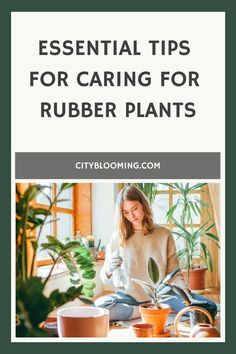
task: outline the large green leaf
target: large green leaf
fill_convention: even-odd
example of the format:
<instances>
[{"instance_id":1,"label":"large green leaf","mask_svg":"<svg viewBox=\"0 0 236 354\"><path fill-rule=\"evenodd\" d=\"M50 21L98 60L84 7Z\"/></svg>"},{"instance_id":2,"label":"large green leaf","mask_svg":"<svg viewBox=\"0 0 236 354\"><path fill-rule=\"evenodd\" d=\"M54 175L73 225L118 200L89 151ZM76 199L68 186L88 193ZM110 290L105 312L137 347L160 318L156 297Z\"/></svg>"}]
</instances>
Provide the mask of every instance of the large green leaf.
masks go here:
<instances>
[{"instance_id":1,"label":"large green leaf","mask_svg":"<svg viewBox=\"0 0 236 354\"><path fill-rule=\"evenodd\" d=\"M78 287L71 287L64 292L62 292L57 289L52 292L49 297L49 300L51 304L52 308L56 308L61 306L66 303L70 301L72 301L77 298L79 298L82 293L83 286L82 285Z\"/></svg>"},{"instance_id":2,"label":"large green leaf","mask_svg":"<svg viewBox=\"0 0 236 354\"><path fill-rule=\"evenodd\" d=\"M74 187L76 184L77 183L62 183L61 186L60 191L63 191L70 188Z\"/></svg>"},{"instance_id":3,"label":"large green leaf","mask_svg":"<svg viewBox=\"0 0 236 354\"><path fill-rule=\"evenodd\" d=\"M35 215L42 215L46 216L51 215L51 211L47 209L41 208L32 208L31 211L32 209L32 214Z\"/></svg>"},{"instance_id":4,"label":"large green leaf","mask_svg":"<svg viewBox=\"0 0 236 354\"><path fill-rule=\"evenodd\" d=\"M91 271L86 271L82 273L82 277L85 279L91 279L95 278L96 272L95 270L89 270Z\"/></svg>"},{"instance_id":5,"label":"large green leaf","mask_svg":"<svg viewBox=\"0 0 236 354\"><path fill-rule=\"evenodd\" d=\"M175 225L181 229L183 231L185 231L183 232L187 235L190 235L189 231L183 226L175 219L174 220Z\"/></svg>"},{"instance_id":6,"label":"large green leaf","mask_svg":"<svg viewBox=\"0 0 236 354\"><path fill-rule=\"evenodd\" d=\"M80 279L76 279L70 278L70 280L71 284L75 285L79 285L80 283Z\"/></svg>"},{"instance_id":7,"label":"large green leaf","mask_svg":"<svg viewBox=\"0 0 236 354\"><path fill-rule=\"evenodd\" d=\"M82 291L82 295L83 294L87 297L89 298L90 296L90 298L93 297L93 291L89 289L83 287Z\"/></svg>"},{"instance_id":8,"label":"large green leaf","mask_svg":"<svg viewBox=\"0 0 236 354\"><path fill-rule=\"evenodd\" d=\"M83 284L83 288L90 290L94 289L96 286L97 285L93 282L86 282Z\"/></svg>"},{"instance_id":9,"label":"large green leaf","mask_svg":"<svg viewBox=\"0 0 236 354\"><path fill-rule=\"evenodd\" d=\"M80 300L86 304L88 305L92 305L93 303L93 301L89 299L82 296L80 296Z\"/></svg>"},{"instance_id":10,"label":"large green leaf","mask_svg":"<svg viewBox=\"0 0 236 354\"><path fill-rule=\"evenodd\" d=\"M164 295L168 293L171 289L171 287L163 283L159 285L155 290L156 297L157 296Z\"/></svg>"},{"instance_id":11,"label":"large green leaf","mask_svg":"<svg viewBox=\"0 0 236 354\"><path fill-rule=\"evenodd\" d=\"M47 250L47 251L49 250L58 254L60 253L62 249L61 248L60 246L56 244L51 244L43 243L42 242L41 247L43 250Z\"/></svg>"},{"instance_id":12,"label":"large green leaf","mask_svg":"<svg viewBox=\"0 0 236 354\"><path fill-rule=\"evenodd\" d=\"M152 257L150 257L148 261L148 273L150 278L153 282L155 284L158 282L159 278L159 269L156 263Z\"/></svg>"},{"instance_id":13,"label":"large green leaf","mask_svg":"<svg viewBox=\"0 0 236 354\"><path fill-rule=\"evenodd\" d=\"M169 210L166 215L167 217L167 222L169 222L173 217L175 211L179 203L179 199L176 204L171 208Z\"/></svg>"},{"instance_id":14,"label":"large green leaf","mask_svg":"<svg viewBox=\"0 0 236 354\"><path fill-rule=\"evenodd\" d=\"M206 234L208 237L217 241L219 241L218 235L217 237L215 234L214 234L207 232Z\"/></svg>"},{"instance_id":15,"label":"large green leaf","mask_svg":"<svg viewBox=\"0 0 236 354\"><path fill-rule=\"evenodd\" d=\"M41 185L37 184L39 185L31 185L24 193L22 199L26 202L28 203L35 199L45 188L46 187Z\"/></svg>"},{"instance_id":16,"label":"large green leaf","mask_svg":"<svg viewBox=\"0 0 236 354\"><path fill-rule=\"evenodd\" d=\"M198 190L206 185L206 183L200 183L196 184L189 188L189 190L194 191Z\"/></svg>"},{"instance_id":17,"label":"large green leaf","mask_svg":"<svg viewBox=\"0 0 236 354\"><path fill-rule=\"evenodd\" d=\"M43 286L41 278L37 277L32 277L24 282L20 280L17 281L16 286L16 313L19 317L20 325L16 328L18 336L24 336L29 331L33 335L34 331L39 332L39 324L46 319L48 314L53 308L48 298L43 295Z\"/></svg>"}]
</instances>

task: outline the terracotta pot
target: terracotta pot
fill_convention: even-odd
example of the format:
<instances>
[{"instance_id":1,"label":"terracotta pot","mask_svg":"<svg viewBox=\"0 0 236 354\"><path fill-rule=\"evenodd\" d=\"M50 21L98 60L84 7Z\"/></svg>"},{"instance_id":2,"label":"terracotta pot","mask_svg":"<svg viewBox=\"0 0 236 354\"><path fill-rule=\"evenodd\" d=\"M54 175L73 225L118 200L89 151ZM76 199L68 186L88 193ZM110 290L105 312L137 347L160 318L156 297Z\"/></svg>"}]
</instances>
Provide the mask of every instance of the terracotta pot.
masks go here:
<instances>
[{"instance_id":1,"label":"terracotta pot","mask_svg":"<svg viewBox=\"0 0 236 354\"><path fill-rule=\"evenodd\" d=\"M105 252L103 251L98 251L97 254L97 260L105 260Z\"/></svg>"},{"instance_id":2,"label":"terracotta pot","mask_svg":"<svg viewBox=\"0 0 236 354\"><path fill-rule=\"evenodd\" d=\"M57 317L58 333L59 337L107 337L109 329L109 311L105 309L93 307L71 307L62 309L57 312Z\"/></svg>"},{"instance_id":3,"label":"terracotta pot","mask_svg":"<svg viewBox=\"0 0 236 354\"><path fill-rule=\"evenodd\" d=\"M153 324L143 323L139 324L133 324L132 327L134 332L137 338L138 337L151 337L153 336L153 332L154 326Z\"/></svg>"},{"instance_id":4,"label":"terracotta pot","mask_svg":"<svg viewBox=\"0 0 236 354\"><path fill-rule=\"evenodd\" d=\"M220 335L219 331L213 326L210 324L203 323L197 325L191 330L190 337L200 338L209 337L219 337Z\"/></svg>"},{"instance_id":5,"label":"terracotta pot","mask_svg":"<svg viewBox=\"0 0 236 354\"><path fill-rule=\"evenodd\" d=\"M153 324L154 326L153 332L153 336L160 336L165 333L165 326L168 314L169 314L170 310L170 306L166 304L161 304L161 309L157 309L153 307L153 304L149 303L147 304L143 304L139 306L139 309L142 319L144 323Z\"/></svg>"},{"instance_id":6,"label":"terracotta pot","mask_svg":"<svg viewBox=\"0 0 236 354\"><path fill-rule=\"evenodd\" d=\"M192 290L196 290L205 289L205 276L207 268L196 268L194 269L190 269L189 279L189 283L188 280L188 274L187 269L182 269L182 271L185 281L189 284L189 288Z\"/></svg>"}]
</instances>

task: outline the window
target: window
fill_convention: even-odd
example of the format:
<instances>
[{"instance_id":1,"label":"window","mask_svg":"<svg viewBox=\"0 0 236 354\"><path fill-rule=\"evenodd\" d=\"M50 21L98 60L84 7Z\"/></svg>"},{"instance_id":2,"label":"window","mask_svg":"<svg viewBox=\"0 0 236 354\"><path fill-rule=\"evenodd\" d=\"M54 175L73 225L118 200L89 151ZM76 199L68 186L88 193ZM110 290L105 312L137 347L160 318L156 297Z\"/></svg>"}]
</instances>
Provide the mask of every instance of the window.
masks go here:
<instances>
[{"instance_id":1,"label":"window","mask_svg":"<svg viewBox=\"0 0 236 354\"><path fill-rule=\"evenodd\" d=\"M71 188L63 191L60 195L59 202L52 206L51 215L48 219L48 223L44 227L41 232L39 240L39 244L46 242L48 235L53 236L57 238L61 241L65 241L66 237L73 237L75 233L74 221L76 216L75 214L74 201L75 194L76 188ZM49 206L49 202L47 198L48 195L52 201L55 198L59 191L62 183L40 183L46 186L44 192L37 197L36 202L37 207L45 208ZM48 259L48 253L41 250L39 245L37 256L37 260L40 261ZM39 235L39 229L37 229L37 238Z\"/></svg>"},{"instance_id":2,"label":"window","mask_svg":"<svg viewBox=\"0 0 236 354\"><path fill-rule=\"evenodd\" d=\"M72 188L64 190L61 194L58 203L51 208L52 215L47 219L48 223L44 225L40 236L39 245L44 242L47 241L47 234L58 238L63 242L67 236L74 236L78 230L85 235L91 234L92 222L91 191L91 183L78 183ZM40 193L34 202L35 206L42 208L49 208L49 202L47 195L51 198L55 197L60 187L61 183L49 183L41 180L30 183L17 183L18 189L23 194L30 184L39 184L45 186L44 193ZM51 260L46 252L42 252L39 247L37 253L37 264L38 266L50 264ZM37 228L31 236L36 238L39 232L39 228ZM31 257L33 253L33 248L28 246L29 257Z\"/></svg>"}]
</instances>

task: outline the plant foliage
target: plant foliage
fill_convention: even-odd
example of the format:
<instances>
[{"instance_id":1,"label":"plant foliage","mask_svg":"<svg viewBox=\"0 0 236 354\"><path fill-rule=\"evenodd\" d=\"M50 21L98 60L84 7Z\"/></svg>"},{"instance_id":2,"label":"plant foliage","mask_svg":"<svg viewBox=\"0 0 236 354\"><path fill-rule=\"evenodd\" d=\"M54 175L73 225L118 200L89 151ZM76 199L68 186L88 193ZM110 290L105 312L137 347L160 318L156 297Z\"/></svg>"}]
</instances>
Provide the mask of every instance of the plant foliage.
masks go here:
<instances>
[{"instance_id":1,"label":"plant foliage","mask_svg":"<svg viewBox=\"0 0 236 354\"><path fill-rule=\"evenodd\" d=\"M16 335L22 337L31 336L46 336L45 332L40 329L41 322L45 320L51 311L64 304L77 298L86 303L93 303L90 299L93 295L93 290L96 286L92 280L95 276L94 265L92 261L90 252L80 242L69 238L63 243L52 236L47 235L47 242L40 244L40 238L43 228L48 222L48 218L51 214L52 206L61 201L60 196L63 191L74 186L74 183L62 183L60 189L53 200L46 193L45 195L50 203L47 209L36 207L33 202L40 193L44 193L46 187L38 184L29 186L26 191L22 194L17 190L16 207ZM69 272L70 280L73 286L63 293L56 289L47 297L44 294L45 287L51 276L54 268L59 261L63 261ZM49 273L46 279L41 278L34 275L34 265L39 244L44 251L47 251L52 260L52 265ZM27 248L30 242L33 248L33 259L28 258ZM38 228L38 235L36 240L32 235L32 231ZM50 222L56 221L52 219Z\"/></svg>"},{"instance_id":2,"label":"plant foliage","mask_svg":"<svg viewBox=\"0 0 236 354\"><path fill-rule=\"evenodd\" d=\"M148 261L148 273L150 278L152 282L151 284L146 282L145 281L134 278L132 278L132 282L133 281L140 285L149 297L156 308L161 308L160 303L174 297L173 295L168 294L171 289L171 285L167 283L177 274L180 269L178 268L176 269L172 272L167 275L164 279L160 281L159 278L159 269L156 263L152 257L150 257Z\"/></svg>"},{"instance_id":3,"label":"plant foliage","mask_svg":"<svg viewBox=\"0 0 236 354\"><path fill-rule=\"evenodd\" d=\"M190 186L189 182L185 184L181 183L162 183L176 191L178 191L176 203L169 209L166 215L167 217L167 222L173 221L179 230L173 232L177 237L177 239L184 239L184 245L178 252L178 256L182 267L187 269L189 279L189 273L191 268L194 268L193 258L199 257L207 268L211 271L213 270L213 263L211 253L205 241L207 239L213 241L219 248L219 240L218 236L211 232L211 231L215 224L210 222L211 219L208 205L197 196L195 192L203 191L203 189L206 183L198 183ZM205 208L209 216L208 220L195 230L193 226L193 216L201 216L202 212L202 208ZM177 221L175 216L178 207L181 211L180 221Z\"/></svg>"}]
</instances>

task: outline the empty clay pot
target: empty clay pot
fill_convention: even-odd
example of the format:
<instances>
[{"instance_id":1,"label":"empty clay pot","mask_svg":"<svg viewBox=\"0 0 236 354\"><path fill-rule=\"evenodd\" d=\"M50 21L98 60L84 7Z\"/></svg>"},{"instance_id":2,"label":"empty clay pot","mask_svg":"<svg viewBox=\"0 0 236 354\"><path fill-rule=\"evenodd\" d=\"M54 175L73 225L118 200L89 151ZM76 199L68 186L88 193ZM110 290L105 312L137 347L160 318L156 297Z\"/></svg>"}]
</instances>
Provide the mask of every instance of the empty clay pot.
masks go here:
<instances>
[{"instance_id":1,"label":"empty clay pot","mask_svg":"<svg viewBox=\"0 0 236 354\"><path fill-rule=\"evenodd\" d=\"M109 311L105 309L93 307L71 307L62 309L57 312L57 316L58 332L59 337L107 337L109 329Z\"/></svg>"},{"instance_id":2,"label":"empty clay pot","mask_svg":"<svg viewBox=\"0 0 236 354\"><path fill-rule=\"evenodd\" d=\"M205 323L200 323L202 324L197 324L192 330L190 334L190 337L200 338L209 337L219 337L220 335L219 331L213 326L209 324Z\"/></svg>"},{"instance_id":3,"label":"empty clay pot","mask_svg":"<svg viewBox=\"0 0 236 354\"><path fill-rule=\"evenodd\" d=\"M133 324L132 326L134 333L136 336L137 337L151 337L153 336L153 332L154 326L153 324L142 323L140 324Z\"/></svg>"}]
</instances>

